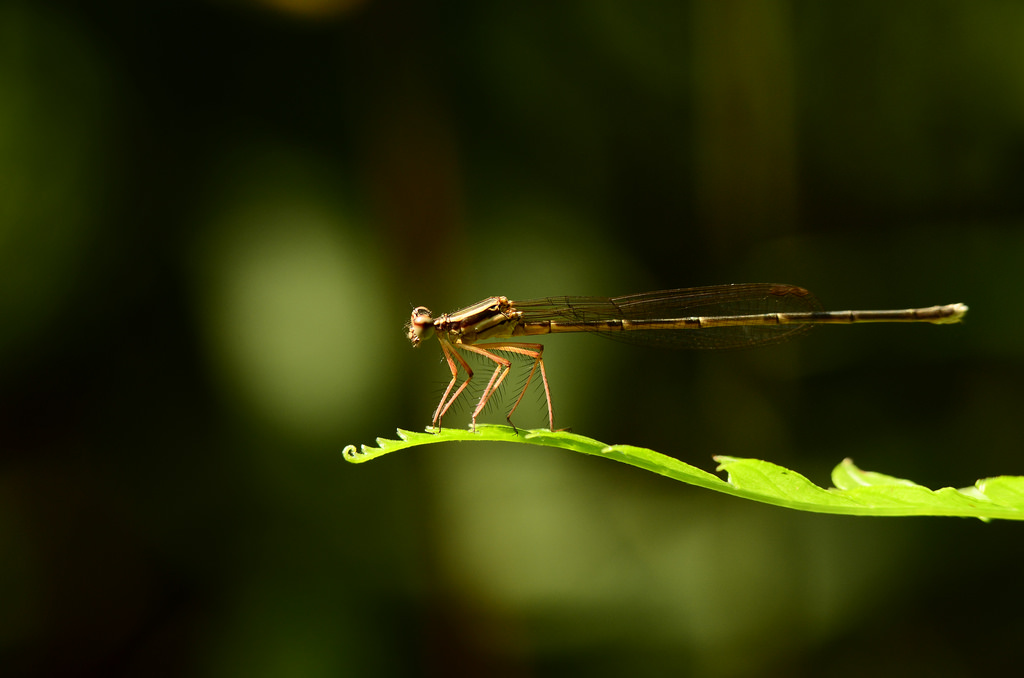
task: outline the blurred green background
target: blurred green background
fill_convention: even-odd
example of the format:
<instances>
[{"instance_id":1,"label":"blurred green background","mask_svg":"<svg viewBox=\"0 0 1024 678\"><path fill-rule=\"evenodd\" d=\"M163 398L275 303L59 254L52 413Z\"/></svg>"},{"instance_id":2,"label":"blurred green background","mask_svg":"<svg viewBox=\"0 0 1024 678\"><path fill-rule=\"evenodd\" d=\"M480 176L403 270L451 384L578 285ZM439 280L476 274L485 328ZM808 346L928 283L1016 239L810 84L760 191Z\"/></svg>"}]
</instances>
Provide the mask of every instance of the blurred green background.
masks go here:
<instances>
[{"instance_id":1,"label":"blurred green background","mask_svg":"<svg viewBox=\"0 0 1024 678\"><path fill-rule=\"evenodd\" d=\"M557 424L610 443L645 445L711 470L713 454L759 457L799 470L820 484L839 460L934 486L965 486L984 476L1024 473L1024 315L1017 313L1024 269L1024 3L993 0L841 3L768 1L387 2L368 0L200 0L0 2L0 663L6 676L564 676L967 676L993 672L1018 657L1024 630L1021 525L949 519L858 519L804 514L740 501L564 451L487 444L422 448L356 467L342 461L342 447L426 425L448 377L436 344L412 351L401 328L416 304L447 312L489 296L606 295L718 283L777 282L808 286L830 309L893 308L962 302L971 306L966 325L823 328L796 342L751 352L658 353L574 335L545 342ZM544 425L543 403L528 396L516 423ZM466 407L445 422L466 425Z\"/></svg>"}]
</instances>

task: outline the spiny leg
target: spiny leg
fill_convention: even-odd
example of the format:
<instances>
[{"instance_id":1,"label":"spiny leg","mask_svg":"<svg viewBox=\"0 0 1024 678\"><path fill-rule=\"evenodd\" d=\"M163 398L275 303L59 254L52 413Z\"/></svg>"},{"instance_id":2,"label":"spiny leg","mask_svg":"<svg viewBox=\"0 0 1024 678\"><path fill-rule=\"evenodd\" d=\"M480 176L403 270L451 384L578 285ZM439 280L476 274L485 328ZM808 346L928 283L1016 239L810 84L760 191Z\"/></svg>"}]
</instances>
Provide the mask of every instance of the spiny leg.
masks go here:
<instances>
[{"instance_id":1,"label":"spiny leg","mask_svg":"<svg viewBox=\"0 0 1024 678\"><path fill-rule=\"evenodd\" d=\"M519 405L539 365L549 416L549 430L554 431L553 424L553 414L551 402L550 393L543 361L541 357L541 351L538 351L532 365L530 373L518 398L506 417L511 425L511 415Z\"/></svg>"},{"instance_id":2,"label":"spiny leg","mask_svg":"<svg viewBox=\"0 0 1024 678\"><path fill-rule=\"evenodd\" d=\"M530 373L516 401L506 417L511 425L511 417L521 402L539 366L549 415L549 430L553 430L553 409L550 396L550 390L542 357L543 345L539 344L508 344L504 350L509 350L531 358L533 362Z\"/></svg>"},{"instance_id":3,"label":"spiny leg","mask_svg":"<svg viewBox=\"0 0 1024 678\"><path fill-rule=\"evenodd\" d=\"M463 359L446 340L439 342L452 374L452 378L434 413L432 421L435 428L440 431L442 418L466 387L473 376L473 371ZM456 362L461 365L467 376L455 393L448 399L449 394L458 379L458 369Z\"/></svg>"},{"instance_id":4,"label":"spiny leg","mask_svg":"<svg viewBox=\"0 0 1024 678\"><path fill-rule=\"evenodd\" d=\"M487 344L483 347L469 346L461 346L460 348L471 350L496 361L503 360L490 351L503 351L525 356L533 360L533 366L525 384L506 418L509 424L515 428L510 418L519 405L539 365L548 409L550 430L554 430L553 425L553 409L550 396L550 392L542 357L543 345L517 342L496 342ZM490 393L485 391L485 397L489 397L509 372L508 366L505 371L494 386ZM477 411L481 410L486 401L482 398Z\"/></svg>"},{"instance_id":5,"label":"spiny leg","mask_svg":"<svg viewBox=\"0 0 1024 678\"><path fill-rule=\"evenodd\" d=\"M473 352L495 362L497 366L482 394L477 406L472 414L471 423L472 430L476 431L476 420L479 414L483 410L490 398L498 388L510 371L511 361L496 355L488 350L492 345L488 344L487 348L470 345L459 345L458 348Z\"/></svg>"}]
</instances>

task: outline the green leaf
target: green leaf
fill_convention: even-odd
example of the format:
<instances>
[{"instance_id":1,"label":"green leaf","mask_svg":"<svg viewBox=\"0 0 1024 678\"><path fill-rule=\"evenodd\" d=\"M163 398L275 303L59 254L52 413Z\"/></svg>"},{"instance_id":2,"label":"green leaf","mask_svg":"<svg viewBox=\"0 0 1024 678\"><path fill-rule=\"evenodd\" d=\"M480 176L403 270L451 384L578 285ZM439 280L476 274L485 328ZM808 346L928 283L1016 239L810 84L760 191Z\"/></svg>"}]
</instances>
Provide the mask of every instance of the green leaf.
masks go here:
<instances>
[{"instance_id":1,"label":"green leaf","mask_svg":"<svg viewBox=\"0 0 1024 678\"><path fill-rule=\"evenodd\" d=\"M476 432L454 429L421 433L398 429L399 440L377 439L377 447L346 447L343 453L346 460L353 463L362 463L395 451L428 444L456 441L493 441L556 447L615 460L683 482L747 499L803 511L862 516L953 516L992 519L1024 520L1024 476L1003 476L980 480L972 487L961 489L945 488L933 490L908 480L859 469L847 458L832 471L833 488L822 488L796 472L762 460L728 457L714 457L728 480L652 450L628 445L609 445L574 433L543 430L516 430L508 426L479 425Z\"/></svg>"}]
</instances>

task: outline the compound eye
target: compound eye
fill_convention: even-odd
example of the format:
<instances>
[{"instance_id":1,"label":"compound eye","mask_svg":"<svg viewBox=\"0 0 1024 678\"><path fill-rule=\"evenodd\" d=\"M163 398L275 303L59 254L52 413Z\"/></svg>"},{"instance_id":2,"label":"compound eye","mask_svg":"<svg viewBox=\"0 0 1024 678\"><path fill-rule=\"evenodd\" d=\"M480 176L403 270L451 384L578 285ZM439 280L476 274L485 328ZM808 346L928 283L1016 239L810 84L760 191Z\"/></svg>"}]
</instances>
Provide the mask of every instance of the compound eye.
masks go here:
<instances>
[{"instance_id":1,"label":"compound eye","mask_svg":"<svg viewBox=\"0 0 1024 678\"><path fill-rule=\"evenodd\" d=\"M431 317L429 309L422 306L414 309L411 316L411 324L415 327L423 328L424 327L433 325L433 320Z\"/></svg>"},{"instance_id":2,"label":"compound eye","mask_svg":"<svg viewBox=\"0 0 1024 678\"><path fill-rule=\"evenodd\" d=\"M408 328L408 338L414 346L418 346L421 341L430 337L434 329L434 322L430 315L429 309L421 306L413 310Z\"/></svg>"}]
</instances>

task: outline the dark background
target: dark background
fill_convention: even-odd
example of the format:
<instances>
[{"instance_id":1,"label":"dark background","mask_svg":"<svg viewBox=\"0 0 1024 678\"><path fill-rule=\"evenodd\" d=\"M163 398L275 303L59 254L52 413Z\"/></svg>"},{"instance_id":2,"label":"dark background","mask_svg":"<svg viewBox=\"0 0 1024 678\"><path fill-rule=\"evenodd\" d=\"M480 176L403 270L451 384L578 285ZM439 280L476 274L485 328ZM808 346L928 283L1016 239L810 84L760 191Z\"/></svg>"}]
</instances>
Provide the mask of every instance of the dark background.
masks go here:
<instances>
[{"instance_id":1,"label":"dark background","mask_svg":"<svg viewBox=\"0 0 1024 678\"><path fill-rule=\"evenodd\" d=\"M424 447L356 467L343 462L342 447L426 425L447 378L436 344L412 352L401 329L414 305L450 311L488 296L605 295L728 282L787 282L811 288L829 308L899 308L965 301L972 308L965 325L825 327L796 342L751 352L661 353L570 335L545 342L557 424L604 441L650 446L712 471L714 454L767 458L824 483L840 459L932 486L966 486L987 475L1024 474L1024 314L1019 313L1024 274L1024 5L1012 2L412 2L318 0L0 3L0 661L4 675L327 676L448 675L963 676L989 673L1018 658L1024 633L1021 526L956 519L862 519L802 514L713 494L619 465L555 450L483 444ZM516 423L543 426L543 404L528 396ZM465 408L446 423L465 425Z\"/></svg>"}]
</instances>

